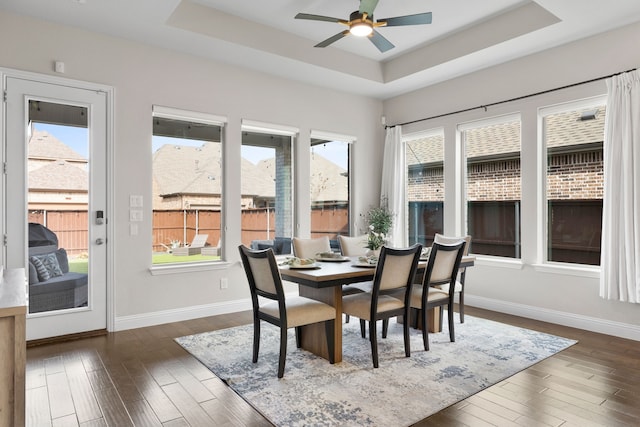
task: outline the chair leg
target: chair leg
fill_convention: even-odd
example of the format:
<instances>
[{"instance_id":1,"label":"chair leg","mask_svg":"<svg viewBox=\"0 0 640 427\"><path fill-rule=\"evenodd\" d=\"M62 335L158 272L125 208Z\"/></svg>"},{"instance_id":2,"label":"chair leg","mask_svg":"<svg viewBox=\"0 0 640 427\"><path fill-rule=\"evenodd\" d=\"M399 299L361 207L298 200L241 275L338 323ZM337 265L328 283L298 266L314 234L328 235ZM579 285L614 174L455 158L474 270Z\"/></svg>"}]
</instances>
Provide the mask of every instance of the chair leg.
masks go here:
<instances>
[{"instance_id":1,"label":"chair leg","mask_svg":"<svg viewBox=\"0 0 640 427\"><path fill-rule=\"evenodd\" d=\"M459 293L459 311L460 323L464 323L464 293L463 291Z\"/></svg>"},{"instance_id":2,"label":"chair leg","mask_svg":"<svg viewBox=\"0 0 640 427\"><path fill-rule=\"evenodd\" d=\"M451 342L455 342L454 321L454 319L453 304L450 304L448 308L448 316L449 330L450 340Z\"/></svg>"},{"instance_id":3,"label":"chair leg","mask_svg":"<svg viewBox=\"0 0 640 427\"><path fill-rule=\"evenodd\" d=\"M252 362L257 364L260 342L260 320L256 318L254 318L254 326L253 349L253 353Z\"/></svg>"},{"instance_id":4,"label":"chair leg","mask_svg":"<svg viewBox=\"0 0 640 427\"><path fill-rule=\"evenodd\" d=\"M408 322L403 322L404 343L405 349L405 353L406 357L410 357L411 350L410 349L410 338L409 331L410 327Z\"/></svg>"},{"instance_id":5,"label":"chair leg","mask_svg":"<svg viewBox=\"0 0 640 427\"><path fill-rule=\"evenodd\" d=\"M366 338L366 334L365 329L366 327L365 320L360 319L361 334L362 338Z\"/></svg>"},{"instance_id":6,"label":"chair leg","mask_svg":"<svg viewBox=\"0 0 640 427\"><path fill-rule=\"evenodd\" d=\"M287 342L287 330L286 326L282 325L280 329L280 351L279 355L278 374L278 378L282 378L284 374L286 356Z\"/></svg>"},{"instance_id":7,"label":"chair leg","mask_svg":"<svg viewBox=\"0 0 640 427\"><path fill-rule=\"evenodd\" d=\"M389 319L387 318L388 319L383 319L382 330L382 337L383 339L387 338L388 329L389 323Z\"/></svg>"},{"instance_id":8,"label":"chair leg","mask_svg":"<svg viewBox=\"0 0 640 427\"><path fill-rule=\"evenodd\" d=\"M420 310L421 319L422 323L422 328L423 344L425 351L429 351L429 341L428 332L429 326L427 313L428 309L424 308Z\"/></svg>"},{"instance_id":9,"label":"chair leg","mask_svg":"<svg viewBox=\"0 0 640 427\"><path fill-rule=\"evenodd\" d=\"M325 322L325 331L327 338L327 345L329 356L329 360L330 364L335 364L335 320L330 320Z\"/></svg>"},{"instance_id":10,"label":"chair leg","mask_svg":"<svg viewBox=\"0 0 640 427\"><path fill-rule=\"evenodd\" d=\"M350 319L350 315L346 314L345 317L345 323L349 323Z\"/></svg>"},{"instance_id":11,"label":"chair leg","mask_svg":"<svg viewBox=\"0 0 640 427\"><path fill-rule=\"evenodd\" d=\"M296 343L297 348L301 348L301 327L295 327L295 331Z\"/></svg>"},{"instance_id":12,"label":"chair leg","mask_svg":"<svg viewBox=\"0 0 640 427\"><path fill-rule=\"evenodd\" d=\"M369 330L372 355L373 364L374 368L378 368L378 349L377 344L376 321L372 320L369 323Z\"/></svg>"}]
</instances>

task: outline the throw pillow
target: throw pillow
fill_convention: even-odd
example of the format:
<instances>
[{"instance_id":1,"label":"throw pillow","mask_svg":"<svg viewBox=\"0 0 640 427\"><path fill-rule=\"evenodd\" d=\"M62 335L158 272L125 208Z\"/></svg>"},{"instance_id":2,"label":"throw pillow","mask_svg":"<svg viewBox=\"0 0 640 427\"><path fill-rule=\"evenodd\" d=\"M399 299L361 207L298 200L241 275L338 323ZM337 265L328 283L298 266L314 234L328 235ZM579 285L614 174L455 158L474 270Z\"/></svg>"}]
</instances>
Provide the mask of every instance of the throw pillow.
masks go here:
<instances>
[{"instance_id":1,"label":"throw pillow","mask_svg":"<svg viewBox=\"0 0 640 427\"><path fill-rule=\"evenodd\" d=\"M46 268L40 259L32 255L29 259L35 268L37 272L38 279L41 281L45 281L50 279L50 276Z\"/></svg>"},{"instance_id":2,"label":"throw pillow","mask_svg":"<svg viewBox=\"0 0 640 427\"><path fill-rule=\"evenodd\" d=\"M46 269L49 274L50 278L53 277L62 276L63 273L59 265L58 260L55 253L49 253L42 255L33 255L37 258L42 262Z\"/></svg>"},{"instance_id":3,"label":"throw pillow","mask_svg":"<svg viewBox=\"0 0 640 427\"><path fill-rule=\"evenodd\" d=\"M29 285L34 284L39 282L38 274L36 269L34 265L30 260L29 263L29 275L28 277L29 281Z\"/></svg>"},{"instance_id":4,"label":"throw pillow","mask_svg":"<svg viewBox=\"0 0 640 427\"><path fill-rule=\"evenodd\" d=\"M69 268L68 257L65 249L64 248L60 248L54 252L57 258L60 269L61 270L63 274L69 272Z\"/></svg>"}]
</instances>

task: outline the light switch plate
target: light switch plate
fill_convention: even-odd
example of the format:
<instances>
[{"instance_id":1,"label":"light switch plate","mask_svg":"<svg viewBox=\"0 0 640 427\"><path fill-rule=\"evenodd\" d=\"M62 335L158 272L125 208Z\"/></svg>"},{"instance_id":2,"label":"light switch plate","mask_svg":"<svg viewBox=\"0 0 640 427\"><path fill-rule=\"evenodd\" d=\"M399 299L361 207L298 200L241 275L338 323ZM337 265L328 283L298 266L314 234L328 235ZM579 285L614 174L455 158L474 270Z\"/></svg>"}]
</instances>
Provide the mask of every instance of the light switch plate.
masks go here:
<instances>
[{"instance_id":1,"label":"light switch plate","mask_svg":"<svg viewBox=\"0 0 640 427\"><path fill-rule=\"evenodd\" d=\"M138 209L131 209L130 212L130 221L133 222L141 222L143 219L143 211Z\"/></svg>"},{"instance_id":2,"label":"light switch plate","mask_svg":"<svg viewBox=\"0 0 640 427\"><path fill-rule=\"evenodd\" d=\"M133 208L138 208L143 207L143 196L141 195L130 195L130 207Z\"/></svg>"}]
</instances>

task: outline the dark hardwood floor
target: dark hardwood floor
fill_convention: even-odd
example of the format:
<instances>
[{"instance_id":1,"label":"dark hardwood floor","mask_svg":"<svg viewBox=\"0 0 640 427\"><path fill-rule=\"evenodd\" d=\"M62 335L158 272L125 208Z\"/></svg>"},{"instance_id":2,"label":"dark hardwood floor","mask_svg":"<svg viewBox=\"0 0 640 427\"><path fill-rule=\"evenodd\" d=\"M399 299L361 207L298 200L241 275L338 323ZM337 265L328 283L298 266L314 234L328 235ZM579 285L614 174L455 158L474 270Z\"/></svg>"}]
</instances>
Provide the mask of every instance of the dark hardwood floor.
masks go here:
<instances>
[{"instance_id":1,"label":"dark hardwood floor","mask_svg":"<svg viewBox=\"0 0 640 427\"><path fill-rule=\"evenodd\" d=\"M26 397L28 426L267 426L272 425L202 365L173 341L175 337L251 323L250 311L113 333L103 336L29 348L27 352ZM578 344L436 414L415 425L425 426L640 426L640 343L613 337L468 307L468 314L579 340Z\"/></svg>"}]
</instances>

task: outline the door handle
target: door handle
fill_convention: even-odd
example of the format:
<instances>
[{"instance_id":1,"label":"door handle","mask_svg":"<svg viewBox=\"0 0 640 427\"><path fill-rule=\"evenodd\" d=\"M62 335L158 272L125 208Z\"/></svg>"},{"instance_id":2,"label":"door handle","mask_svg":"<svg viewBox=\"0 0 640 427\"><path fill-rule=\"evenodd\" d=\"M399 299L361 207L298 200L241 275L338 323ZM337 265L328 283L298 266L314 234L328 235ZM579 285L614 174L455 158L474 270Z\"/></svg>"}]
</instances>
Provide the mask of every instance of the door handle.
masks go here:
<instances>
[{"instance_id":1,"label":"door handle","mask_svg":"<svg viewBox=\"0 0 640 427\"><path fill-rule=\"evenodd\" d=\"M104 239L100 238L97 238L95 241L96 245L101 245L105 243Z\"/></svg>"}]
</instances>

